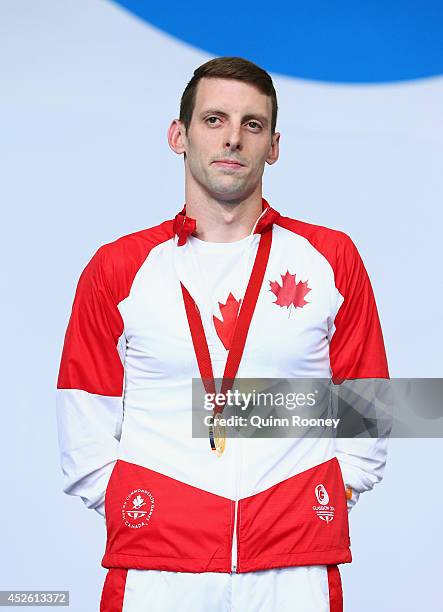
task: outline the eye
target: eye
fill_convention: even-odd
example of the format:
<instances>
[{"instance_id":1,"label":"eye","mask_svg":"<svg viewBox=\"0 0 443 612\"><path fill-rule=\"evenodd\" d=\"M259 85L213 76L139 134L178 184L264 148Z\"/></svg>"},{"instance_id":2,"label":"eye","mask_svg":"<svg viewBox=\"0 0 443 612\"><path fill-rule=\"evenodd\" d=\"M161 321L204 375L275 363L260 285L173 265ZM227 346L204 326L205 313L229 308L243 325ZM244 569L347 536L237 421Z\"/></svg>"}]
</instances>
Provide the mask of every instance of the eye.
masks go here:
<instances>
[{"instance_id":1,"label":"eye","mask_svg":"<svg viewBox=\"0 0 443 612\"><path fill-rule=\"evenodd\" d=\"M207 123L210 125L216 125L216 122L221 120L218 117L214 116L210 116L206 118L205 121Z\"/></svg>"},{"instance_id":2,"label":"eye","mask_svg":"<svg viewBox=\"0 0 443 612\"><path fill-rule=\"evenodd\" d=\"M257 130L261 129L262 126L257 122L253 120L252 120L247 123L247 125L250 127L255 130Z\"/></svg>"}]
</instances>

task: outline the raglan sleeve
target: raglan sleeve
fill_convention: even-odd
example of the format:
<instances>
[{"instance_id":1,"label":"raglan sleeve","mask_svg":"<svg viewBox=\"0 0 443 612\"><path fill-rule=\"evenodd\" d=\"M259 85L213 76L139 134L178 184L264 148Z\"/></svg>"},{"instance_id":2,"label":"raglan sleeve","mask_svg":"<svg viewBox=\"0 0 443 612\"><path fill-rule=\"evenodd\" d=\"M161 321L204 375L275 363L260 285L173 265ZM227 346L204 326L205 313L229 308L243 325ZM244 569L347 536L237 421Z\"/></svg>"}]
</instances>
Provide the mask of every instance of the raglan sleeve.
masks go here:
<instances>
[{"instance_id":1,"label":"raglan sleeve","mask_svg":"<svg viewBox=\"0 0 443 612\"><path fill-rule=\"evenodd\" d=\"M346 489L348 512L355 505L361 493L369 490L382 480L386 463L389 426L381 419L379 407L389 395L388 381L389 377L388 367L381 327L371 283L364 265L356 246L346 234L342 234L343 239L337 256L336 273L338 289L336 310L330 343L330 363L332 379L339 415L343 420L342 433L336 437L336 456L339 462ZM353 437L345 437L349 431Z\"/></svg>"},{"instance_id":2,"label":"raglan sleeve","mask_svg":"<svg viewBox=\"0 0 443 612\"><path fill-rule=\"evenodd\" d=\"M104 502L107 485L117 458L123 417L124 343L123 321L111 288L111 278L105 245L100 247L83 271L79 279L64 342L57 384L56 408L60 458L63 475L63 492L81 497L87 507L105 516Z\"/></svg>"}]
</instances>

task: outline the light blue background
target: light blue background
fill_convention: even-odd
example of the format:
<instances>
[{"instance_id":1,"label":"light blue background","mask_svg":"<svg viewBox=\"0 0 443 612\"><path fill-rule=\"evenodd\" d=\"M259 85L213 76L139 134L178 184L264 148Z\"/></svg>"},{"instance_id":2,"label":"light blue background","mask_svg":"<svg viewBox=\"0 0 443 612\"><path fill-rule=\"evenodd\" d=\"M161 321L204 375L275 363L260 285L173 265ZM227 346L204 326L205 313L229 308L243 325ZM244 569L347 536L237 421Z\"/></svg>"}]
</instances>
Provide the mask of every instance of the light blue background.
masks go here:
<instances>
[{"instance_id":1,"label":"light blue background","mask_svg":"<svg viewBox=\"0 0 443 612\"><path fill-rule=\"evenodd\" d=\"M131 231L150 226L174 215L183 205L183 166L166 145L166 129L178 112L179 97L194 68L212 56L148 25L108 0L4 0L0 2L0 198L2 204L1 275L1 305L4 328L1 364L3 397L2 414L0 536L0 589L70 589L72 612L97 611L105 570L99 566L106 542L103 518L85 508L81 501L62 494L56 430L54 397L61 347L78 275L99 245ZM266 172L264 194L276 209L303 220L342 229L351 235L361 252L372 281L381 318L392 376L442 377L442 312L441 237L443 189L443 77L389 83L343 84L300 79L280 74L274 77L280 102L281 160ZM443 496L441 477L442 440L392 440L384 482L362 497L350 516L353 564L341 566L347 612L436 612L441 609L442 544L441 519Z\"/></svg>"}]
</instances>

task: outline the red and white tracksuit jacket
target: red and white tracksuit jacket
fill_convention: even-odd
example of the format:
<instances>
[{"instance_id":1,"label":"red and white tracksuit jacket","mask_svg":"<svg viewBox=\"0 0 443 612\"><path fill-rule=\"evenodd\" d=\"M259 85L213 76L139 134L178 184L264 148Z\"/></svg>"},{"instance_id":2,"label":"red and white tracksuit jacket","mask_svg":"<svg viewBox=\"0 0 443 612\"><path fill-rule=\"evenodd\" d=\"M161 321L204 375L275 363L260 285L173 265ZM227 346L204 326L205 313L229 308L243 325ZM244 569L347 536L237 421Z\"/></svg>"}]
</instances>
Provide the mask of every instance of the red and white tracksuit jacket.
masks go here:
<instances>
[{"instance_id":1,"label":"red and white tracksuit jacket","mask_svg":"<svg viewBox=\"0 0 443 612\"><path fill-rule=\"evenodd\" d=\"M152 228L133 233L99 248L80 276L64 345L58 381L57 414L65 493L81 496L87 506L106 516L107 542L102 564L107 568L201 572L242 573L293 566L332 565L351 561L347 508L382 478L386 457L386 439L336 439L330 438L230 439L221 458L210 451L209 440L191 437L191 380L200 377L180 288L181 280L199 306L216 375L221 377L227 352L216 318L223 318L205 302L205 288L196 268L188 238L196 226L183 210L177 217ZM247 240L245 265L251 270L261 233L271 228L273 245L237 376L251 378L388 378L388 370L379 319L369 279L355 245L345 233L281 216L263 200L263 211ZM276 303L275 283L282 285L288 273L310 290L292 311ZM312 507L317 504L315 489L321 483L334 507L333 521L322 521ZM225 306L230 293L239 301L243 296L233 292L228 273L216 301ZM353 488L352 499L346 500L345 484Z\"/></svg>"}]
</instances>

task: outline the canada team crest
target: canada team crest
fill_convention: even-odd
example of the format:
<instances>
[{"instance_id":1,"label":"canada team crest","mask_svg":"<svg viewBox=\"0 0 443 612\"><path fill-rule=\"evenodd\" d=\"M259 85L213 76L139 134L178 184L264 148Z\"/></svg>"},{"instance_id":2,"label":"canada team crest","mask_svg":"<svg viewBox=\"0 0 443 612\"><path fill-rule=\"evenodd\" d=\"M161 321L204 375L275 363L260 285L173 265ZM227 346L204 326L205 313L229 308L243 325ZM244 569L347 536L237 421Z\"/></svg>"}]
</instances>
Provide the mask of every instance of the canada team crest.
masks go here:
<instances>
[{"instance_id":1,"label":"canada team crest","mask_svg":"<svg viewBox=\"0 0 443 612\"><path fill-rule=\"evenodd\" d=\"M155 502L153 495L149 491L142 489L135 489L126 498L123 504L122 511L123 520L126 526L136 529L148 525L150 519L154 510Z\"/></svg>"},{"instance_id":2,"label":"canada team crest","mask_svg":"<svg viewBox=\"0 0 443 612\"><path fill-rule=\"evenodd\" d=\"M335 508L331 505L329 505L329 496L327 490L323 484L318 484L314 490L317 501L319 505L314 505L313 508L319 518L327 523L331 522L334 518Z\"/></svg>"}]
</instances>

